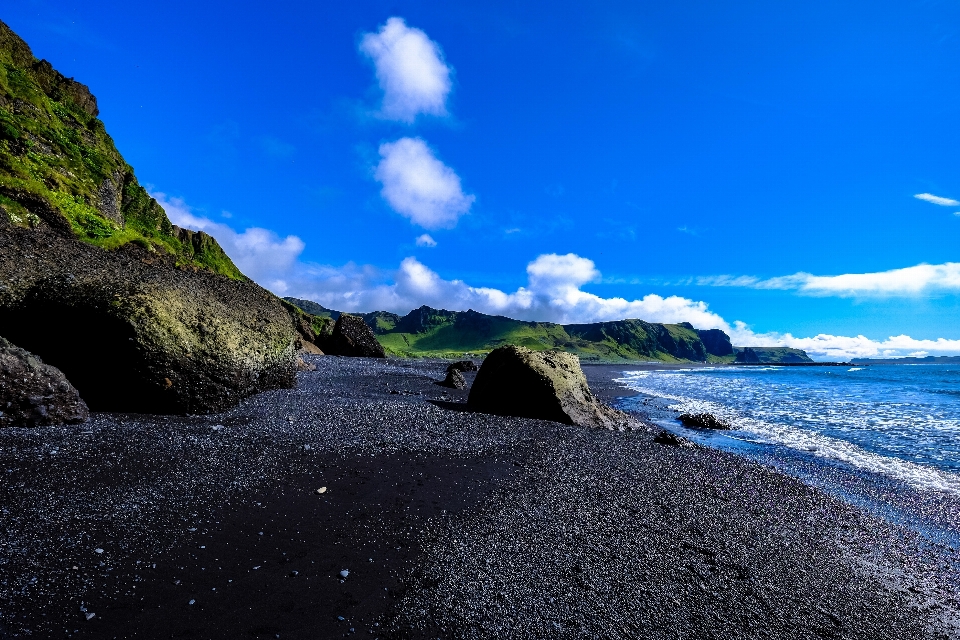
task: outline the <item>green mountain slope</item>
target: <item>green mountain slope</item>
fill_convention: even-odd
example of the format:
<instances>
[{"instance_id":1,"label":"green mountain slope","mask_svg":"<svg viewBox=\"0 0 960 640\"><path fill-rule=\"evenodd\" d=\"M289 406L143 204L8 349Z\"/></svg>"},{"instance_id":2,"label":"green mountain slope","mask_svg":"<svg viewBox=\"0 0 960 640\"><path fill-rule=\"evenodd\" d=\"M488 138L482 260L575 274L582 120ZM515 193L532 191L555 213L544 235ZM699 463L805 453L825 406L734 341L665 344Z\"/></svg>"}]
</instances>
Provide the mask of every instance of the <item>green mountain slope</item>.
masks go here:
<instances>
[{"instance_id":1,"label":"green mountain slope","mask_svg":"<svg viewBox=\"0 0 960 640\"><path fill-rule=\"evenodd\" d=\"M130 165L121 157L98 115L97 101L86 86L62 75L45 60L36 60L27 44L0 21L0 214L2 223L31 228L46 228L110 250L134 243L181 266L203 268L238 280L244 277L212 237L204 233L184 230L172 225L160 205L139 184Z\"/></svg>"},{"instance_id":2,"label":"green mountain slope","mask_svg":"<svg viewBox=\"0 0 960 640\"><path fill-rule=\"evenodd\" d=\"M389 354L398 356L455 358L470 354L480 355L506 344L525 346L534 350L557 349L575 353L584 361L603 362L654 361L679 362L697 361L722 362L733 360L733 349L726 334L712 330L707 341L713 348L707 349L700 333L689 324L658 324L636 320L564 325L516 320L501 316L492 316L470 310L461 312L434 309L424 306L403 316L386 312L360 313ZM323 314L323 318L335 318L340 314L309 301L286 297L287 302L308 313Z\"/></svg>"}]
</instances>

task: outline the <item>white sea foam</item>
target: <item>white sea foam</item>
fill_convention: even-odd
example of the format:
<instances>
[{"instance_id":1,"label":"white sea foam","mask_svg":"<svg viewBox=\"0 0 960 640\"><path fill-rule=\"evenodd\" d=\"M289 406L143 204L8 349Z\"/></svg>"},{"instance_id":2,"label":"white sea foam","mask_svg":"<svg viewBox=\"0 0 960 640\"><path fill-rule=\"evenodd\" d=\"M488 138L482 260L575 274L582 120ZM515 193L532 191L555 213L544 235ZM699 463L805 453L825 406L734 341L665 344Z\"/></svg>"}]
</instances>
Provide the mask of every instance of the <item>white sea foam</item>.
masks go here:
<instances>
[{"instance_id":1,"label":"white sea foam","mask_svg":"<svg viewBox=\"0 0 960 640\"><path fill-rule=\"evenodd\" d=\"M865 424L878 433L893 432L903 428L904 420L897 415L904 409L903 403L891 402L880 411L866 412L852 400L838 402L837 398L825 397L822 389L803 389L807 397L784 403L784 386L770 383L770 389L763 390L748 381L734 378L712 379L702 376L681 376L665 372L628 372L618 382L631 389L673 402L670 408L682 413L709 412L727 421L737 429L731 436L741 436L746 440L783 446L822 458L841 462L856 468L894 478L920 489L941 491L960 495L960 475L928 465L870 451L853 442L805 428L829 421L842 433L846 430L853 435L861 435ZM923 423L935 426L940 435L960 436L960 421L942 416L916 416L909 426L913 429L923 429ZM706 387L708 396L718 396L721 400L736 394L751 396L754 402L749 414L725 402L692 397L682 393L684 387L702 389ZM900 446L907 450L908 444Z\"/></svg>"}]
</instances>

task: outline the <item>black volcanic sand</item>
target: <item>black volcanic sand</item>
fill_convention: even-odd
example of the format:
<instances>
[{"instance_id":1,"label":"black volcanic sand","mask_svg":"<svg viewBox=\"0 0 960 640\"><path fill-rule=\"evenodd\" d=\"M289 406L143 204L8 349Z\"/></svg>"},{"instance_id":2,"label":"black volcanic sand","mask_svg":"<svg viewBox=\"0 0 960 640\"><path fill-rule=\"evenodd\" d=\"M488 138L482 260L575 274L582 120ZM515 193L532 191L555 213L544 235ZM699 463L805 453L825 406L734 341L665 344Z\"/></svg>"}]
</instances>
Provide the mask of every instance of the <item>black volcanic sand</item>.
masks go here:
<instances>
[{"instance_id":1,"label":"black volcanic sand","mask_svg":"<svg viewBox=\"0 0 960 640\"><path fill-rule=\"evenodd\" d=\"M446 363L313 357L318 371L299 374L297 389L263 393L222 414L187 418L96 413L92 422L77 427L0 429L0 637L63 638L330 638L356 634L371 638L666 638L953 637L958 595L944 586L957 576L957 550L933 546L912 534L772 469L717 450L655 444L652 431L609 431L465 412L465 392L438 387ZM597 395L608 400L627 393L611 381L627 367L584 367Z\"/></svg>"}]
</instances>

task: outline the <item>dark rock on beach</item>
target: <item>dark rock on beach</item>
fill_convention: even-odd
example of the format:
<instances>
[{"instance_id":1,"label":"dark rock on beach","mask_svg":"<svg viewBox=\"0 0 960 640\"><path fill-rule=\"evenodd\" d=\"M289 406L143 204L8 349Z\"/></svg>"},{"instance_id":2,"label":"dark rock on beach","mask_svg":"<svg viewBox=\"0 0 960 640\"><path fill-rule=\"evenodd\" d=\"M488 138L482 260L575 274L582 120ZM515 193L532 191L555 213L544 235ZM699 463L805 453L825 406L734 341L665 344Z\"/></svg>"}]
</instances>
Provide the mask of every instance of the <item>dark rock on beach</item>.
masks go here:
<instances>
[{"instance_id":1,"label":"dark rock on beach","mask_svg":"<svg viewBox=\"0 0 960 640\"><path fill-rule=\"evenodd\" d=\"M445 380L440 383L443 386L454 389L466 389L466 381L461 370L452 367L448 367Z\"/></svg>"},{"instance_id":2,"label":"dark rock on beach","mask_svg":"<svg viewBox=\"0 0 960 640\"><path fill-rule=\"evenodd\" d=\"M593 396L576 355L557 351L533 351L528 348L510 345L496 349L487 356L479 370L470 392L468 405L472 410L488 413L534 418L584 426L612 428L632 425L632 418L599 402Z\"/></svg>"},{"instance_id":3,"label":"dark rock on beach","mask_svg":"<svg viewBox=\"0 0 960 640\"><path fill-rule=\"evenodd\" d=\"M476 371L479 369L476 363L470 360L464 360L462 361L458 361L450 364L447 368L448 371L457 370L461 372Z\"/></svg>"},{"instance_id":4,"label":"dark rock on beach","mask_svg":"<svg viewBox=\"0 0 960 640\"><path fill-rule=\"evenodd\" d=\"M686 413L676 417L686 427L705 429L720 430L728 430L731 428L729 424L713 415L708 413L700 413L694 414Z\"/></svg>"},{"instance_id":5,"label":"dark rock on beach","mask_svg":"<svg viewBox=\"0 0 960 640\"><path fill-rule=\"evenodd\" d=\"M61 370L92 409L165 413L206 412L230 407L244 397L265 390L292 386L295 382L297 337L289 315L276 297L250 281L232 279L202 270L180 269L156 253L133 244L113 252L49 232L7 227L0 230L0 334Z\"/></svg>"},{"instance_id":6,"label":"dark rock on beach","mask_svg":"<svg viewBox=\"0 0 960 640\"><path fill-rule=\"evenodd\" d=\"M686 447L693 446L693 443L687 439L665 430L662 430L653 437L653 442L664 445L673 446Z\"/></svg>"},{"instance_id":7,"label":"dark rock on beach","mask_svg":"<svg viewBox=\"0 0 960 640\"><path fill-rule=\"evenodd\" d=\"M0 336L0 426L38 426L85 422L89 417L88 407L60 370L44 363L34 355L14 345Z\"/></svg>"},{"instance_id":8,"label":"dark rock on beach","mask_svg":"<svg viewBox=\"0 0 960 640\"><path fill-rule=\"evenodd\" d=\"M337 320L330 338L322 347L325 353L332 355L355 357L370 357L381 358L385 357L385 352L372 330L360 317L341 313Z\"/></svg>"}]
</instances>

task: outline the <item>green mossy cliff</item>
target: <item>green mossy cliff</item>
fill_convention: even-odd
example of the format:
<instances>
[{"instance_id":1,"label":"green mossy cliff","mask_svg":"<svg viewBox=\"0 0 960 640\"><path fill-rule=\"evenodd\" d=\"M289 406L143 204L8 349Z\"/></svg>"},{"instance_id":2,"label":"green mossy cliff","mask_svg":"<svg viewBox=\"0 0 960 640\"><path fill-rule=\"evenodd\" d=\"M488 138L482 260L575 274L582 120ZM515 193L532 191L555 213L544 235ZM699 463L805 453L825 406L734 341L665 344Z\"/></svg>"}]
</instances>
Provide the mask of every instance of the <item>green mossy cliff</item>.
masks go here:
<instances>
[{"instance_id":1,"label":"green mossy cliff","mask_svg":"<svg viewBox=\"0 0 960 640\"><path fill-rule=\"evenodd\" d=\"M5 24L0 21L0 215L16 226L24 228L47 228L62 235L69 235L106 249L116 249L132 242L163 256L178 266L201 268L238 280L244 277L212 237L202 232L189 232L172 225L161 206L139 184L131 166L121 156L98 116L97 102L88 87L57 72L48 61L35 59L28 45Z\"/></svg>"}]
</instances>

